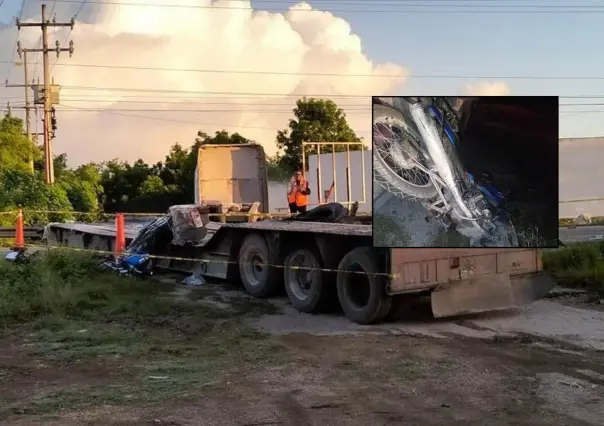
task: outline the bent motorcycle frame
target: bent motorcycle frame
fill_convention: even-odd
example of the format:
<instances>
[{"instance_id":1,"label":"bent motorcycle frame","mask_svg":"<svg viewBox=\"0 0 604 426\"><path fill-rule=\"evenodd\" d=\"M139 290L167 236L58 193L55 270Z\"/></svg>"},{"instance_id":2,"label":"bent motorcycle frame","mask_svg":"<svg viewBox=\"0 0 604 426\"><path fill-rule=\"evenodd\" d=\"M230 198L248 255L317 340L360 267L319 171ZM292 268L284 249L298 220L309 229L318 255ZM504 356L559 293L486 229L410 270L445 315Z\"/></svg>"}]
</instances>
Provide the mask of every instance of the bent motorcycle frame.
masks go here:
<instances>
[{"instance_id":1,"label":"bent motorcycle frame","mask_svg":"<svg viewBox=\"0 0 604 426\"><path fill-rule=\"evenodd\" d=\"M485 234L485 230L479 225L478 221L485 218L481 213L468 206L456 181L451 160L444 148L436 124L426 113L422 103L418 102L408 105L411 117L415 123L426 148L433 167L428 170L418 164L418 168L422 168L430 177L438 193L438 199L433 203L424 202L425 207L436 212L441 216L451 212L452 219L464 220L477 238ZM443 191L443 186L451 192L452 200L448 200Z\"/></svg>"}]
</instances>

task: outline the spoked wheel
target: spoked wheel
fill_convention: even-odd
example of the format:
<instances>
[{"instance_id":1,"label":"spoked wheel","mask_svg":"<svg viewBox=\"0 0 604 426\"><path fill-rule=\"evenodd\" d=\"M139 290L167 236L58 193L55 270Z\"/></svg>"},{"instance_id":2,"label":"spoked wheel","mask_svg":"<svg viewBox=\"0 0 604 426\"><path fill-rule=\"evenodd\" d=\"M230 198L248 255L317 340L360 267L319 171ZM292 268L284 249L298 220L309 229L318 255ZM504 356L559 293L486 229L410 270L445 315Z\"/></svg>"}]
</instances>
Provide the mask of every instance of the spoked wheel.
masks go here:
<instances>
[{"instance_id":1,"label":"spoked wheel","mask_svg":"<svg viewBox=\"0 0 604 426\"><path fill-rule=\"evenodd\" d=\"M388 191L403 198L427 199L435 197L438 193L428 173L430 166L426 157L422 151L420 137L414 128L412 120L404 116L401 112L383 105L374 105L373 136L373 147L374 179Z\"/></svg>"}]
</instances>

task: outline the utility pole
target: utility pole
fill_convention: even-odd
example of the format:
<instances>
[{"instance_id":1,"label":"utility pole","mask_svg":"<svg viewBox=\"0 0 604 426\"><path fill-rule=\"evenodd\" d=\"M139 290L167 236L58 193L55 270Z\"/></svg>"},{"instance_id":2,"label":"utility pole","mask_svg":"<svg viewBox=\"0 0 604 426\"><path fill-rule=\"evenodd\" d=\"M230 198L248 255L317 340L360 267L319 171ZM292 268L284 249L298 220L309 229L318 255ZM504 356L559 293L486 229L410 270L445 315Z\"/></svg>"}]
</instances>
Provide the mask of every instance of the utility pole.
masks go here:
<instances>
[{"instance_id":1,"label":"utility pole","mask_svg":"<svg viewBox=\"0 0 604 426\"><path fill-rule=\"evenodd\" d=\"M46 16L46 5L42 3L41 10L41 22L33 23L22 23L16 18L16 25L19 30L23 27L40 27L42 31L42 49L27 49L28 52L41 52L43 56L44 84L43 95L44 114L43 123L44 147L44 160L45 182L48 184L54 184L54 170L52 150L52 140L55 136L51 134L51 126L51 121L54 121L54 112L52 106L51 82L48 52L55 51L58 59L60 52L69 52L70 56L74 53L73 41L70 41L69 48L61 48L58 41L55 42L55 48L48 48L48 27L69 27L73 29L75 22L74 18L68 23L58 23L53 19L52 23Z\"/></svg>"},{"instance_id":2,"label":"utility pole","mask_svg":"<svg viewBox=\"0 0 604 426\"><path fill-rule=\"evenodd\" d=\"M31 87L29 83L28 66L27 54L28 50L26 49L21 49L19 41L17 51L19 56L23 58L24 76L24 84L8 84L8 80L6 83L6 87L12 88L17 87L23 87L25 90L25 115L26 135L29 140L33 143L31 132L31 119L30 112L32 108L30 101L30 96L29 91ZM32 174L34 171L34 166L33 155L30 155L29 161Z\"/></svg>"}]
</instances>

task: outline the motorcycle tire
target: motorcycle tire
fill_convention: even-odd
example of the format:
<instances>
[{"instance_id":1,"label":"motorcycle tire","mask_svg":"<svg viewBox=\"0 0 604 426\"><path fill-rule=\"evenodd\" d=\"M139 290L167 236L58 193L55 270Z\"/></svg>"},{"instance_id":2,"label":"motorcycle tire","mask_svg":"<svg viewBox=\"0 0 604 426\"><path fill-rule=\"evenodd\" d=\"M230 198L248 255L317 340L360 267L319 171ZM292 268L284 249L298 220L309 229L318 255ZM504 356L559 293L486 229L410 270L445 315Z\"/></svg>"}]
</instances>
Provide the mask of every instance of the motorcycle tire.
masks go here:
<instances>
[{"instance_id":1,"label":"motorcycle tire","mask_svg":"<svg viewBox=\"0 0 604 426\"><path fill-rule=\"evenodd\" d=\"M373 155L373 179L387 191L401 198L428 199L432 198L438 195L437 188L432 184L421 186L412 184L404 179L392 170L381 155L376 151L374 140ZM388 106L382 103L374 103L373 108L373 124L380 122L388 122L388 119L394 119L404 123L407 127L407 131L420 139L419 133L412 119L397 109Z\"/></svg>"}]
</instances>

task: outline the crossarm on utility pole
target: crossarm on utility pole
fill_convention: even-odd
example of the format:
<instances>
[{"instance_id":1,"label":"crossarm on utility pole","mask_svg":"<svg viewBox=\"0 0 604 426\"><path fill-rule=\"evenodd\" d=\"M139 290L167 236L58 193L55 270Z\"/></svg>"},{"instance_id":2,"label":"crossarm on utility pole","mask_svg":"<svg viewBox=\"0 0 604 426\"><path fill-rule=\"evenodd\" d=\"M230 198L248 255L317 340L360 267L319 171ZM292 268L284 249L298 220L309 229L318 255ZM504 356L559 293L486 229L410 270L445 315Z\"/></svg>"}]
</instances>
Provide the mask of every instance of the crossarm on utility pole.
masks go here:
<instances>
[{"instance_id":1,"label":"crossarm on utility pole","mask_svg":"<svg viewBox=\"0 0 604 426\"><path fill-rule=\"evenodd\" d=\"M54 183L54 172L52 152L52 138L50 134L51 120L54 121L52 114L52 107L50 85L50 70L48 52L56 52L57 58L63 52L69 52L70 56L74 53L73 41L69 42L69 48L61 48L57 40L54 48L49 48L48 43L48 33L47 29L50 27L70 27L72 30L76 22L74 17L69 23L58 23L54 19L51 21L46 18L46 4L41 4L41 18L40 22L34 22L21 23L19 19L15 19L16 25L19 30L23 27L39 27L42 31L42 49L21 49L20 44L18 44L19 55L22 52L39 52L43 54L44 86L44 116L43 123L44 145L44 155L45 159L44 166L46 183L50 184Z\"/></svg>"}]
</instances>

